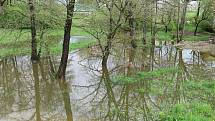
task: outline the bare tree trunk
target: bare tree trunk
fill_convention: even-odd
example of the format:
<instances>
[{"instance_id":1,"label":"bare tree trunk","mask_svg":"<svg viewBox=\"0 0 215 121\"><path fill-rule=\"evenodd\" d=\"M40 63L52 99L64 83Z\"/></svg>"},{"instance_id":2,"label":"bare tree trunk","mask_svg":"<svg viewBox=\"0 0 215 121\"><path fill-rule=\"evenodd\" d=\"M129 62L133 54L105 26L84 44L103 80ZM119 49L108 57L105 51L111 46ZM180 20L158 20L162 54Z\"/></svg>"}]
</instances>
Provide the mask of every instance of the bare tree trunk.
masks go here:
<instances>
[{"instance_id":1,"label":"bare tree trunk","mask_svg":"<svg viewBox=\"0 0 215 121\"><path fill-rule=\"evenodd\" d=\"M0 15L4 13L4 4L6 0L0 0Z\"/></svg>"},{"instance_id":2,"label":"bare tree trunk","mask_svg":"<svg viewBox=\"0 0 215 121\"><path fill-rule=\"evenodd\" d=\"M187 8L188 6L189 0L186 0L183 7L183 11L181 20L180 29L181 30L180 41L184 40L183 39L185 29L186 19Z\"/></svg>"},{"instance_id":3,"label":"bare tree trunk","mask_svg":"<svg viewBox=\"0 0 215 121\"><path fill-rule=\"evenodd\" d=\"M135 20L133 10L133 4L131 0L129 3L129 25L130 31L131 45L134 49L135 48L137 47L135 39Z\"/></svg>"},{"instance_id":4,"label":"bare tree trunk","mask_svg":"<svg viewBox=\"0 0 215 121\"><path fill-rule=\"evenodd\" d=\"M154 8L152 8L155 14L153 15L155 16L152 16L153 23L152 26L152 37L151 44L154 45L155 45L156 36L157 30L157 15L158 9L157 0L153 0L153 3L151 4L155 5L155 11Z\"/></svg>"},{"instance_id":5,"label":"bare tree trunk","mask_svg":"<svg viewBox=\"0 0 215 121\"><path fill-rule=\"evenodd\" d=\"M213 11L213 28L215 28L215 0L211 0L213 1L212 5L213 3L213 9L212 7Z\"/></svg>"},{"instance_id":6,"label":"bare tree trunk","mask_svg":"<svg viewBox=\"0 0 215 121\"><path fill-rule=\"evenodd\" d=\"M1 16L4 12L3 11L3 3L0 3L0 14Z\"/></svg>"},{"instance_id":7,"label":"bare tree trunk","mask_svg":"<svg viewBox=\"0 0 215 121\"><path fill-rule=\"evenodd\" d=\"M144 46L146 44L147 34L147 8L146 10L147 6L146 8L148 2L146 1L148 0L144 0L144 11L143 15L144 13L143 27L143 37L142 42Z\"/></svg>"},{"instance_id":8,"label":"bare tree trunk","mask_svg":"<svg viewBox=\"0 0 215 121\"><path fill-rule=\"evenodd\" d=\"M197 14L195 20L195 24L196 26L195 27L194 36L198 35L197 34L197 32L199 24L198 18L199 18L200 11L201 5L201 1L199 1L198 4Z\"/></svg>"},{"instance_id":9,"label":"bare tree trunk","mask_svg":"<svg viewBox=\"0 0 215 121\"><path fill-rule=\"evenodd\" d=\"M181 41L179 40L180 38L179 39L180 26L180 9L181 5L180 4L180 0L178 0L178 4L177 15L178 16L177 21L177 43Z\"/></svg>"},{"instance_id":10,"label":"bare tree trunk","mask_svg":"<svg viewBox=\"0 0 215 121\"><path fill-rule=\"evenodd\" d=\"M40 94L40 89L39 85L40 87L39 78L39 74L38 63L33 63L32 66L34 81L35 95L35 99L36 103L35 101L36 113L36 121L41 121L41 117L40 110L41 112L40 107L40 103L41 99Z\"/></svg>"},{"instance_id":11,"label":"bare tree trunk","mask_svg":"<svg viewBox=\"0 0 215 121\"><path fill-rule=\"evenodd\" d=\"M32 39L31 43L32 49L31 47L32 50L31 55L31 59L32 61L36 61L39 60L39 56L37 54L37 49L36 34L36 29L35 14L34 1L33 0L29 0L29 4L30 14L31 28L31 35Z\"/></svg>"},{"instance_id":12,"label":"bare tree trunk","mask_svg":"<svg viewBox=\"0 0 215 121\"><path fill-rule=\"evenodd\" d=\"M73 115L71 107L71 104L70 97L68 84L65 82L59 82L59 87L60 85L61 92L63 99L65 111L66 111L67 121L73 121Z\"/></svg>"},{"instance_id":13,"label":"bare tree trunk","mask_svg":"<svg viewBox=\"0 0 215 121\"><path fill-rule=\"evenodd\" d=\"M64 29L64 36L63 47L61 59L60 65L57 73L57 78L60 79L64 80L65 79L65 75L67 64L69 51L70 39L71 30L72 24L72 19L74 11L75 0L69 0L67 6L67 17Z\"/></svg>"},{"instance_id":14,"label":"bare tree trunk","mask_svg":"<svg viewBox=\"0 0 215 121\"><path fill-rule=\"evenodd\" d=\"M0 15L3 14L3 7L4 6L0 5Z\"/></svg>"}]
</instances>

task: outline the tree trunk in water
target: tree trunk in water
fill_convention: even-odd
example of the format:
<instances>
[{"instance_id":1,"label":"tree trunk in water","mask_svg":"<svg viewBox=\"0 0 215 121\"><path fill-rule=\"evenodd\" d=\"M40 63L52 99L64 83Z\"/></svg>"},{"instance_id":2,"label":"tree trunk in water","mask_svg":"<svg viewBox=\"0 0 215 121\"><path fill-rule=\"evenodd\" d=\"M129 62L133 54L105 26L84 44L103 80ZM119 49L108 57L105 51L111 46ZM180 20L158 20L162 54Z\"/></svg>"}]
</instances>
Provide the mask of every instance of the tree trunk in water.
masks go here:
<instances>
[{"instance_id":1,"label":"tree trunk in water","mask_svg":"<svg viewBox=\"0 0 215 121\"><path fill-rule=\"evenodd\" d=\"M35 13L34 2L33 0L29 0L30 17L31 27L31 38L32 36L31 40L32 38L31 43L31 48L32 46L31 50L32 49L31 55L31 59L32 61L36 61L39 60L39 56L37 54L37 49L36 34L36 28L35 17Z\"/></svg>"},{"instance_id":2,"label":"tree trunk in water","mask_svg":"<svg viewBox=\"0 0 215 121\"><path fill-rule=\"evenodd\" d=\"M186 18L187 9L189 1L190 0L186 0L183 7L184 7L183 10L181 21L180 27L181 33L179 42L183 40L184 32L185 30Z\"/></svg>"},{"instance_id":3,"label":"tree trunk in water","mask_svg":"<svg viewBox=\"0 0 215 121\"><path fill-rule=\"evenodd\" d=\"M35 99L36 103L35 101L36 113L36 121L41 121L40 106L41 97L40 96L40 89L39 85L40 87L39 78L39 74L38 63L33 63L32 65L33 73L34 81L35 95Z\"/></svg>"},{"instance_id":4,"label":"tree trunk in water","mask_svg":"<svg viewBox=\"0 0 215 121\"><path fill-rule=\"evenodd\" d=\"M59 82L60 87L62 96L63 96L64 107L66 112L67 120L68 121L73 121L73 115L71 107L71 104L70 97L68 84L65 82Z\"/></svg>"},{"instance_id":5,"label":"tree trunk in water","mask_svg":"<svg viewBox=\"0 0 215 121\"><path fill-rule=\"evenodd\" d=\"M64 36L63 47L61 59L60 65L57 73L57 78L60 79L64 80L65 79L65 75L67 64L69 51L70 37L71 32L72 20L74 10L75 0L69 0L67 7L67 17L64 29Z\"/></svg>"}]
</instances>

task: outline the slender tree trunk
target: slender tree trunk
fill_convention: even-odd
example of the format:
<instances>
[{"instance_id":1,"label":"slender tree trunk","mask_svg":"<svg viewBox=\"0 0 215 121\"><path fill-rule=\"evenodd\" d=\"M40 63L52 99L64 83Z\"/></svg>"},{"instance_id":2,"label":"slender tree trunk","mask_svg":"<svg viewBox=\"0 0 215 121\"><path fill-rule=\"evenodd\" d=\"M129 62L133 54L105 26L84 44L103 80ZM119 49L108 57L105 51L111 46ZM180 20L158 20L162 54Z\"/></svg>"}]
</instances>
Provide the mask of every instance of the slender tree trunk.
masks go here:
<instances>
[{"instance_id":1,"label":"slender tree trunk","mask_svg":"<svg viewBox=\"0 0 215 121\"><path fill-rule=\"evenodd\" d=\"M198 20L200 12L201 5L201 1L199 0L198 4L197 15L196 13L195 24L196 26L195 27L194 36L198 35L197 34L197 32L199 24L199 20Z\"/></svg>"},{"instance_id":2,"label":"slender tree trunk","mask_svg":"<svg viewBox=\"0 0 215 121\"><path fill-rule=\"evenodd\" d=\"M31 45L32 49L31 47L32 50L31 55L31 59L32 61L36 61L39 60L39 56L37 54L37 49L36 34L36 28L35 15L35 11L34 2L33 0L29 0L30 17L31 27L31 38L32 36L31 40L32 38Z\"/></svg>"},{"instance_id":3,"label":"slender tree trunk","mask_svg":"<svg viewBox=\"0 0 215 121\"><path fill-rule=\"evenodd\" d=\"M62 96L63 96L64 107L66 112L67 120L68 121L73 121L73 115L71 107L71 104L70 97L68 84L65 82L59 82L60 87Z\"/></svg>"},{"instance_id":4,"label":"slender tree trunk","mask_svg":"<svg viewBox=\"0 0 215 121\"><path fill-rule=\"evenodd\" d=\"M0 0L0 15L3 14L4 4L5 1L4 0Z\"/></svg>"},{"instance_id":5,"label":"slender tree trunk","mask_svg":"<svg viewBox=\"0 0 215 121\"><path fill-rule=\"evenodd\" d=\"M33 74L34 80L35 94L35 99L36 103L35 101L36 113L36 121L41 121L40 106L41 97L40 96L40 89L39 85L40 87L39 78L39 74L38 63L34 63L32 64Z\"/></svg>"},{"instance_id":6,"label":"slender tree trunk","mask_svg":"<svg viewBox=\"0 0 215 121\"><path fill-rule=\"evenodd\" d=\"M177 15L178 19L177 17L177 43L181 41L179 39L180 29L180 9L181 11L180 6L181 8L180 0L178 0L178 4Z\"/></svg>"},{"instance_id":7,"label":"slender tree trunk","mask_svg":"<svg viewBox=\"0 0 215 121\"><path fill-rule=\"evenodd\" d=\"M72 22L73 14L74 10L75 0L69 0L67 6L67 17L64 29L64 34L63 49L61 59L60 65L57 73L57 78L59 79L63 79L61 80L65 79L65 75L67 64L69 51L70 39L71 30Z\"/></svg>"},{"instance_id":8,"label":"slender tree trunk","mask_svg":"<svg viewBox=\"0 0 215 121\"><path fill-rule=\"evenodd\" d=\"M194 35L195 37L197 35L197 31L198 29L199 23L197 23L195 28Z\"/></svg>"},{"instance_id":9,"label":"slender tree trunk","mask_svg":"<svg viewBox=\"0 0 215 121\"><path fill-rule=\"evenodd\" d=\"M146 10L147 6L146 8L148 2L146 1L148 0L144 0L144 11L143 15L144 13L143 27L143 37L142 42L144 46L146 44L147 34L147 18L146 20L147 16L147 8Z\"/></svg>"},{"instance_id":10,"label":"slender tree trunk","mask_svg":"<svg viewBox=\"0 0 215 121\"><path fill-rule=\"evenodd\" d=\"M186 19L187 8L188 6L189 0L186 0L183 7L184 7L183 10L182 18L181 18L180 31L181 29L180 41L184 40L183 39L185 29Z\"/></svg>"},{"instance_id":11,"label":"slender tree trunk","mask_svg":"<svg viewBox=\"0 0 215 121\"><path fill-rule=\"evenodd\" d=\"M152 25L152 37L151 44L154 45L155 45L156 36L157 30L157 13L158 11L157 0L153 0L153 3L151 4L155 5L155 11L154 8L152 8L154 12L152 12L156 14L152 15L153 24Z\"/></svg>"},{"instance_id":12,"label":"slender tree trunk","mask_svg":"<svg viewBox=\"0 0 215 121\"><path fill-rule=\"evenodd\" d=\"M131 45L134 49L135 48L137 47L135 39L135 20L133 10L133 4L131 0L129 3L129 23L130 31Z\"/></svg>"},{"instance_id":13,"label":"slender tree trunk","mask_svg":"<svg viewBox=\"0 0 215 121\"><path fill-rule=\"evenodd\" d=\"M4 4L0 3L0 14L1 16L4 12L3 11L3 5Z\"/></svg>"},{"instance_id":14,"label":"slender tree trunk","mask_svg":"<svg viewBox=\"0 0 215 121\"><path fill-rule=\"evenodd\" d=\"M213 3L213 8L212 6L213 12L213 28L215 28L215 0L211 0L213 1L212 5Z\"/></svg>"},{"instance_id":15,"label":"slender tree trunk","mask_svg":"<svg viewBox=\"0 0 215 121\"><path fill-rule=\"evenodd\" d=\"M166 34L168 31L168 26L166 24L165 29Z\"/></svg>"}]
</instances>

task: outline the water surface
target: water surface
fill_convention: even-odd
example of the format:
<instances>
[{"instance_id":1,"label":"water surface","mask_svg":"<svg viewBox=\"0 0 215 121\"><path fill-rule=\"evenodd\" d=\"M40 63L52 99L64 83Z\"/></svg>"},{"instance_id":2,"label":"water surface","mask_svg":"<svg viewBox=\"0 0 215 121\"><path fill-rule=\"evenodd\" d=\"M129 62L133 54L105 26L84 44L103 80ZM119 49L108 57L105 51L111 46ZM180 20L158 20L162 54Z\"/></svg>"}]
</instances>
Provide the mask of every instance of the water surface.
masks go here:
<instances>
[{"instance_id":1,"label":"water surface","mask_svg":"<svg viewBox=\"0 0 215 121\"><path fill-rule=\"evenodd\" d=\"M126 48L113 49L108 61L107 67L108 71L101 67L101 56L97 47L88 48L69 54L69 63L67 69L67 73L66 82L61 82L53 78L60 61L60 56L49 56L42 58L40 62L36 64L31 64L29 56L20 56L8 58L0 60L0 121L27 121L32 120L41 121L63 121L67 120L82 121L118 121L116 120L125 121L131 120L134 121L143 121L158 120L160 112L171 107L177 103L197 101L204 101L214 106L214 92L204 92L204 89L192 88L193 81L197 83L215 79L215 58L209 53L188 49L181 50L171 46L161 46L163 47L135 49ZM128 77L132 77L136 75L140 72L145 72L156 71L160 69L169 69L171 70L172 68L181 71L169 71L159 76L145 77L137 81L131 82L116 79L117 75L123 75ZM212 91L215 88L211 87Z\"/></svg>"}]
</instances>

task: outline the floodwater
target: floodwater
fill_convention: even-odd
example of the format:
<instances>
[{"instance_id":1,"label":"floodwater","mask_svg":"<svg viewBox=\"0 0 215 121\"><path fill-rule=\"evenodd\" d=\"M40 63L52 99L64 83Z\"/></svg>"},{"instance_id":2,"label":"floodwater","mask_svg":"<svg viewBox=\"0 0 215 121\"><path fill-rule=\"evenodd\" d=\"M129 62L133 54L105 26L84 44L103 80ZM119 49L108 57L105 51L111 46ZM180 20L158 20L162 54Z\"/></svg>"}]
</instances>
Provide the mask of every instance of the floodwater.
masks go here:
<instances>
[{"instance_id":1,"label":"floodwater","mask_svg":"<svg viewBox=\"0 0 215 121\"><path fill-rule=\"evenodd\" d=\"M69 55L69 63L67 69L66 82L62 82L54 79L54 75L60 62L60 56L49 56L42 58L40 62L36 64L32 64L28 56L22 56L7 58L0 60L0 121L73 121L135 121L155 121L159 119L159 113L164 110L170 108L175 104L183 102L203 101L213 106L215 101L214 93L204 94L204 88L200 90L195 88L190 88L191 82L209 80L215 79L215 57L208 53L186 49L181 50L171 46L162 46L160 47L150 47L142 49L118 48L113 49L108 61L107 68L101 68L101 56L97 47L89 48L74 52ZM117 79L117 75L134 76L139 72L151 72L167 68L175 68L171 71L157 76L153 76L139 79L139 81L121 81ZM173 71L175 69L181 71Z\"/></svg>"}]
</instances>

